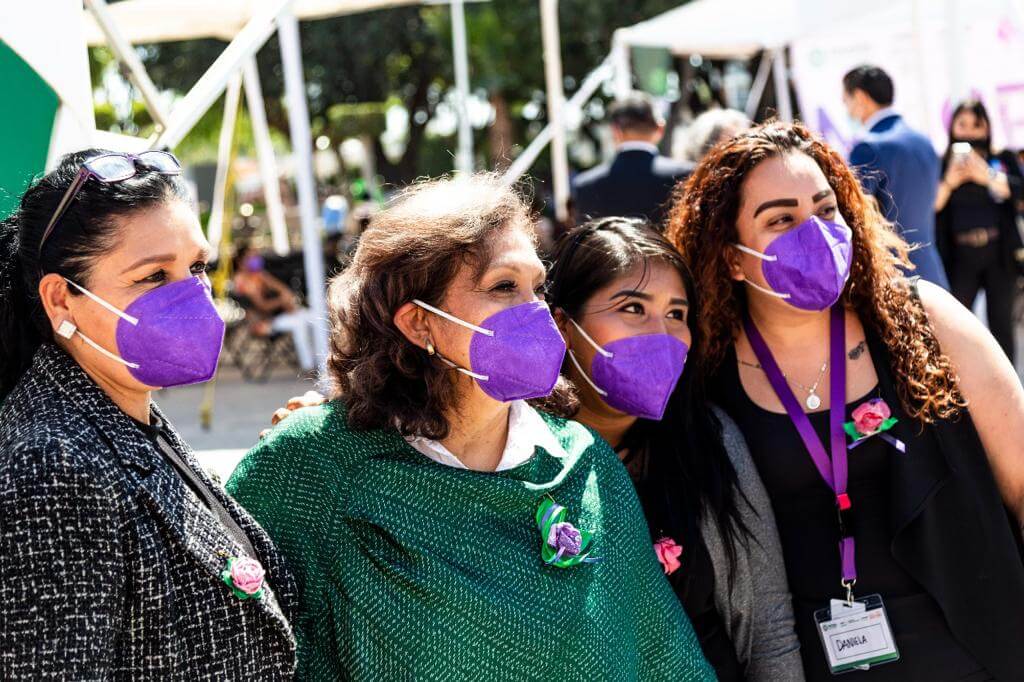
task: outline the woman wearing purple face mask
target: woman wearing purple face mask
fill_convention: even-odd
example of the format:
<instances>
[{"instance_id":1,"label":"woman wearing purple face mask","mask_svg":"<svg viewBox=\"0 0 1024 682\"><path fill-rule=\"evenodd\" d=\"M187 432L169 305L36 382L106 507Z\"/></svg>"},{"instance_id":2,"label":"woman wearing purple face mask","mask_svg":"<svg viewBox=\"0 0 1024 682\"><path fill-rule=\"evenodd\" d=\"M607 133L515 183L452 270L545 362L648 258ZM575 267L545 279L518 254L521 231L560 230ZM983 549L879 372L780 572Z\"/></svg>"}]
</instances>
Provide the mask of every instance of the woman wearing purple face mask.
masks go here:
<instances>
[{"instance_id":1,"label":"woman wearing purple face mask","mask_svg":"<svg viewBox=\"0 0 1024 682\"><path fill-rule=\"evenodd\" d=\"M699 344L687 322L695 294L688 271L672 246L648 224L638 219L607 218L584 224L566 235L554 253L547 295L569 348L563 370L575 386L579 405L560 402L557 395L547 401L550 411L574 413L574 418L597 431L614 447L630 473L644 509L655 551L673 588L694 625L704 653L715 668L719 680L779 681L804 679L772 511L745 444L731 420L707 402L683 365L700 359Z\"/></svg>"},{"instance_id":2,"label":"woman wearing purple face mask","mask_svg":"<svg viewBox=\"0 0 1024 682\"><path fill-rule=\"evenodd\" d=\"M300 676L315 679L584 679L702 680L714 677L655 557L632 484L610 447L582 425L539 412L524 401L565 391L558 383L566 347L543 296L546 272L535 251L533 218L523 197L490 175L427 183L408 189L363 235L350 267L331 284L332 352L328 367L337 386L333 401L295 412L246 456L227 485L281 545L303 588L298 625Z\"/></svg>"},{"instance_id":3,"label":"woman wearing purple face mask","mask_svg":"<svg viewBox=\"0 0 1024 682\"><path fill-rule=\"evenodd\" d=\"M294 639L288 622L294 591L293 578L262 528L210 480L151 399L153 389L206 381L214 375L225 328L213 305L206 270L210 249L192 209L176 158L162 151L134 156L91 150L64 157L57 169L28 188L15 212L0 224L0 562L0 679L143 679L290 679L294 671Z\"/></svg>"},{"instance_id":4,"label":"woman wearing purple face mask","mask_svg":"<svg viewBox=\"0 0 1024 682\"><path fill-rule=\"evenodd\" d=\"M903 277L909 248L864 195L857 179L838 154L800 124L769 123L718 146L696 170L674 206L668 235L695 273L701 298L694 314L702 340L703 359L695 368L712 396L741 428L770 498L780 536L807 679L824 681L846 671L866 680L932 680L1019 679L1024 666L1024 574L1020 528L1024 520L1024 388L998 344L972 314L941 288Z\"/></svg>"}]
</instances>

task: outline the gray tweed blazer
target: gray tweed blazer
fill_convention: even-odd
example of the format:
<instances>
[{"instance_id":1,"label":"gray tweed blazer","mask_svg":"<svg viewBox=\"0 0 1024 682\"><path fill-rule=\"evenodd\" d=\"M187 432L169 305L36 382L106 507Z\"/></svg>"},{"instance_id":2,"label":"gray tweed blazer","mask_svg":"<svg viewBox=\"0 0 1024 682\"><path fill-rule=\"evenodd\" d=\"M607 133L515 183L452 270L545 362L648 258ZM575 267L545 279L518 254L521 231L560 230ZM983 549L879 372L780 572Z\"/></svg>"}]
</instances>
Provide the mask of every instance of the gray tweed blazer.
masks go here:
<instances>
[{"instance_id":1,"label":"gray tweed blazer","mask_svg":"<svg viewBox=\"0 0 1024 682\"><path fill-rule=\"evenodd\" d=\"M711 557L715 573L715 602L741 662L744 666L746 679L752 682L803 682L804 675L781 546L770 502L739 428L723 411L716 407L715 412L722 424L724 445L737 476L740 495L738 500L740 515L752 538L737 542L735 548L736 564L734 574L730 577L724 540L715 523L706 514L701 533Z\"/></svg>"},{"instance_id":2,"label":"gray tweed blazer","mask_svg":"<svg viewBox=\"0 0 1024 682\"><path fill-rule=\"evenodd\" d=\"M238 600L219 577L228 557L244 553L130 418L118 409L69 356L54 346L44 346L0 411L0 679L139 680L280 680L294 676L295 644L287 619L295 599L294 581L263 529L203 473L187 446L174 435L174 446L212 489L250 539L265 569L269 586L261 600Z\"/></svg>"}]
</instances>

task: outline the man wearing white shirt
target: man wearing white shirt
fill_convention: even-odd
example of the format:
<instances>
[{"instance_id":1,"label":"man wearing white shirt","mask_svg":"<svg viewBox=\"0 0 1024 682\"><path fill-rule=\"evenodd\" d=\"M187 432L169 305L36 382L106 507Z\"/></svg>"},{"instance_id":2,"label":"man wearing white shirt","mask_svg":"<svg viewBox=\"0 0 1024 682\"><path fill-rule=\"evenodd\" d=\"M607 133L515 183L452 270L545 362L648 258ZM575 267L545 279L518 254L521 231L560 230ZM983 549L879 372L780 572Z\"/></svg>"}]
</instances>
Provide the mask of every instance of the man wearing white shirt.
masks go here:
<instances>
[{"instance_id":1,"label":"man wearing white shirt","mask_svg":"<svg viewBox=\"0 0 1024 682\"><path fill-rule=\"evenodd\" d=\"M576 222L611 216L642 217L662 228L673 188L693 171L693 166L681 163L660 155L657 146L665 131L665 122L656 112L651 98L644 93L635 92L611 105L609 112L616 155L611 161L580 174L573 181Z\"/></svg>"}]
</instances>

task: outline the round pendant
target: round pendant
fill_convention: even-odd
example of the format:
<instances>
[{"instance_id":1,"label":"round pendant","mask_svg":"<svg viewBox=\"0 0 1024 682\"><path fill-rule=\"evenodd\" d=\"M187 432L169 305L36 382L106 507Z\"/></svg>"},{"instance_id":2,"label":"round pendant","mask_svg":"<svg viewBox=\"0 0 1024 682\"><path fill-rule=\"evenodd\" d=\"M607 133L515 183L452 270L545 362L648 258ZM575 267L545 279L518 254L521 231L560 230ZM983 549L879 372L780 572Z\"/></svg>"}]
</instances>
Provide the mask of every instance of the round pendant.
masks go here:
<instances>
[{"instance_id":1,"label":"round pendant","mask_svg":"<svg viewBox=\"0 0 1024 682\"><path fill-rule=\"evenodd\" d=\"M819 396L814 393L810 393L807 398L805 402L806 405L809 409L814 410L818 409L821 405L821 400Z\"/></svg>"}]
</instances>

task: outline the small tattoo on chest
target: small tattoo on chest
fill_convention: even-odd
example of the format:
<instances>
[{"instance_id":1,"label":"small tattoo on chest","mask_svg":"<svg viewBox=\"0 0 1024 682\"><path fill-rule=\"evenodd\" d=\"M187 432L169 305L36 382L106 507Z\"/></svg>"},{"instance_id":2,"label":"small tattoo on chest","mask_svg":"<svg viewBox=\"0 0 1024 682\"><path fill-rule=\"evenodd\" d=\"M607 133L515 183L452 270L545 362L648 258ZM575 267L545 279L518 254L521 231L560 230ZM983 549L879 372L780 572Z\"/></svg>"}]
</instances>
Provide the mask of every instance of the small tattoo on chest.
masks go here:
<instances>
[{"instance_id":1,"label":"small tattoo on chest","mask_svg":"<svg viewBox=\"0 0 1024 682\"><path fill-rule=\"evenodd\" d=\"M865 352L866 348L866 342L863 340L847 353L850 360L857 360Z\"/></svg>"}]
</instances>

